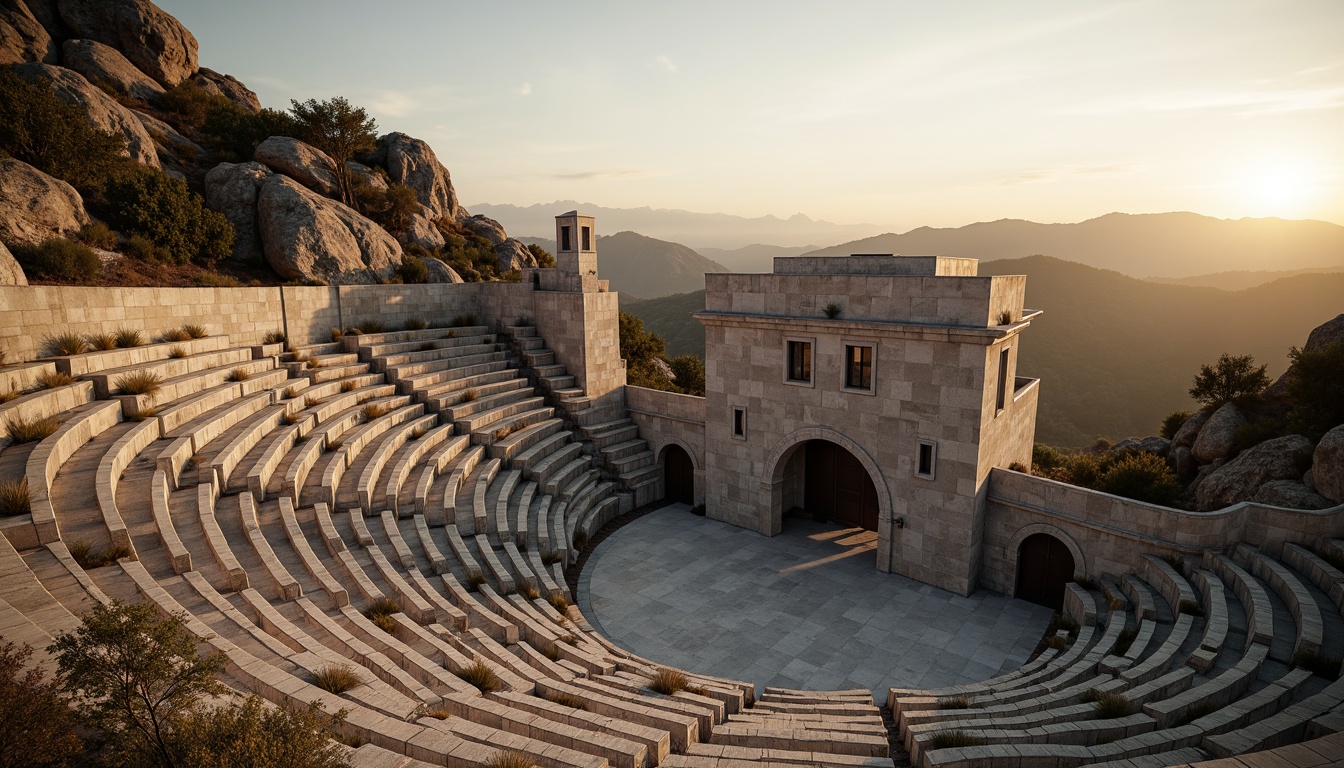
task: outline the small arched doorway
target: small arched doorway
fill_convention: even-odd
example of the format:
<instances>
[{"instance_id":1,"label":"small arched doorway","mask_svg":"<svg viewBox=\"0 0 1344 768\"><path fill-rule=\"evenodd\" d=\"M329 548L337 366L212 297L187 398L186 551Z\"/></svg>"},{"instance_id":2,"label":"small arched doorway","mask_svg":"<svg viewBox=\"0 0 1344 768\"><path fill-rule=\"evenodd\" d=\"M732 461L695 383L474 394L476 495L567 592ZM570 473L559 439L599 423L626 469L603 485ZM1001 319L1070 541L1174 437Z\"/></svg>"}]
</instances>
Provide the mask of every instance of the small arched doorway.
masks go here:
<instances>
[{"instance_id":1,"label":"small arched doorway","mask_svg":"<svg viewBox=\"0 0 1344 768\"><path fill-rule=\"evenodd\" d=\"M690 457L683 448L675 444L669 444L664 451L664 462L665 498L671 501L694 505L694 468Z\"/></svg>"},{"instance_id":2,"label":"small arched doorway","mask_svg":"<svg viewBox=\"0 0 1344 768\"><path fill-rule=\"evenodd\" d=\"M1023 540L1019 548L1017 576L1016 597L1057 610L1062 608L1065 589L1068 582L1073 579L1075 571L1074 559L1068 548L1058 538L1046 533L1036 533Z\"/></svg>"},{"instance_id":3,"label":"small arched doorway","mask_svg":"<svg viewBox=\"0 0 1344 768\"><path fill-rule=\"evenodd\" d=\"M815 518L829 520L846 526L863 528L874 531L878 530L879 506L875 486L867 470L853 454L838 444L822 439L808 440L794 455L802 460L803 492L803 508Z\"/></svg>"}]
</instances>

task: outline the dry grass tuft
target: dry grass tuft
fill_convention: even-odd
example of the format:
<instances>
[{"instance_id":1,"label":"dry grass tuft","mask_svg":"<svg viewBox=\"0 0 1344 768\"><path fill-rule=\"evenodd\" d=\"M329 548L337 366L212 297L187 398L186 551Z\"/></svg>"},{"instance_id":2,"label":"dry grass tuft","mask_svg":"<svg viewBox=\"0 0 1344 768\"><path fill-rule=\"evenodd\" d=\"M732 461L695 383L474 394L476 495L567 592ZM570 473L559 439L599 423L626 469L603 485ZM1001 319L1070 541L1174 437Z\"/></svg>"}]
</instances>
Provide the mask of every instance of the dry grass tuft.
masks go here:
<instances>
[{"instance_id":1,"label":"dry grass tuft","mask_svg":"<svg viewBox=\"0 0 1344 768\"><path fill-rule=\"evenodd\" d=\"M587 711L587 707L586 702L576 696L563 692L555 691L542 694L542 697L554 703L575 709Z\"/></svg>"},{"instance_id":2,"label":"dry grass tuft","mask_svg":"<svg viewBox=\"0 0 1344 768\"><path fill-rule=\"evenodd\" d=\"M548 598L548 602L558 611L562 614L566 612L570 604L566 596L558 592L553 592Z\"/></svg>"},{"instance_id":3,"label":"dry grass tuft","mask_svg":"<svg viewBox=\"0 0 1344 768\"><path fill-rule=\"evenodd\" d=\"M483 764L483 768L535 768L535 763L527 754L513 750L502 750L497 752Z\"/></svg>"},{"instance_id":4,"label":"dry grass tuft","mask_svg":"<svg viewBox=\"0 0 1344 768\"><path fill-rule=\"evenodd\" d=\"M929 750L970 747L982 744L982 740L959 730L941 731L932 735L924 749Z\"/></svg>"},{"instance_id":5,"label":"dry grass tuft","mask_svg":"<svg viewBox=\"0 0 1344 768\"><path fill-rule=\"evenodd\" d=\"M122 545L116 545L94 552L88 542L80 541L69 545L68 549L73 558L85 571L114 564L119 559L131 556L130 550Z\"/></svg>"},{"instance_id":6,"label":"dry grass tuft","mask_svg":"<svg viewBox=\"0 0 1344 768\"><path fill-rule=\"evenodd\" d=\"M59 420L54 416L30 420L18 415L9 418L6 423L6 431L11 441L15 443L26 443L39 441L53 434L60 426Z\"/></svg>"},{"instance_id":7,"label":"dry grass tuft","mask_svg":"<svg viewBox=\"0 0 1344 768\"><path fill-rule=\"evenodd\" d=\"M77 355L88 351L88 346L83 336L73 332L66 332L45 337L42 341L43 354L48 357Z\"/></svg>"},{"instance_id":8,"label":"dry grass tuft","mask_svg":"<svg viewBox=\"0 0 1344 768\"><path fill-rule=\"evenodd\" d=\"M347 393L354 391L357 387L357 383L351 379L346 381L343 381L340 387L340 392Z\"/></svg>"},{"instance_id":9,"label":"dry grass tuft","mask_svg":"<svg viewBox=\"0 0 1344 768\"><path fill-rule=\"evenodd\" d=\"M251 378L251 372L245 368L240 367L232 370L227 379L230 382L244 382Z\"/></svg>"},{"instance_id":10,"label":"dry grass tuft","mask_svg":"<svg viewBox=\"0 0 1344 768\"><path fill-rule=\"evenodd\" d=\"M132 348L142 346L146 343L144 335L140 331L126 328L118 328L115 334L117 348Z\"/></svg>"},{"instance_id":11,"label":"dry grass tuft","mask_svg":"<svg viewBox=\"0 0 1344 768\"><path fill-rule=\"evenodd\" d=\"M203 326L195 324L186 324L181 328L181 332L185 334L192 339L198 339L206 337L209 334Z\"/></svg>"},{"instance_id":12,"label":"dry grass tuft","mask_svg":"<svg viewBox=\"0 0 1344 768\"><path fill-rule=\"evenodd\" d=\"M190 356L185 347L178 345L174 345L168 349L167 357L171 359L182 359Z\"/></svg>"},{"instance_id":13,"label":"dry grass tuft","mask_svg":"<svg viewBox=\"0 0 1344 768\"><path fill-rule=\"evenodd\" d=\"M367 422L381 417L389 413L391 409L387 406L378 404L370 404L363 406L361 412Z\"/></svg>"},{"instance_id":14,"label":"dry grass tuft","mask_svg":"<svg viewBox=\"0 0 1344 768\"><path fill-rule=\"evenodd\" d=\"M405 330L412 331L424 329L428 327L428 323L422 319L410 319L405 324Z\"/></svg>"},{"instance_id":15,"label":"dry grass tuft","mask_svg":"<svg viewBox=\"0 0 1344 768\"><path fill-rule=\"evenodd\" d=\"M478 393L476 389L468 389L462 393L459 403L469 403L475 401L478 397Z\"/></svg>"},{"instance_id":16,"label":"dry grass tuft","mask_svg":"<svg viewBox=\"0 0 1344 768\"><path fill-rule=\"evenodd\" d=\"M265 334L263 338L263 343L268 345L285 343L287 339L286 335L280 331L270 331Z\"/></svg>"},{"instance_id":17,"label":"dry grass tuft","mask_svg":"<svg viewBox=\"0 0 1344 768\"><path fill-rule=\"evenodd\" d=\"M1131 704L1123 695L1116 693L1105 693L1098 695L1095 704L1095 718L1105 720L1127 717L1131 712Z\"/></svg>"},{"instance_id":18,"label":"dry grass tuft","mask_svg":"<svg viewBox=\"0 0 1344 768\"><path fill-rule=\"evenodd\" d=\"M322 689L334 694L340 694L348 691L362 684L362 679L347 665L329 665L316 671L313 676L313 684Z\"/></svg>"},{"instance_id":19,"label":"dry grass tuft","mask_svg":"<svg viewBox=\"0 0 1344 768\"><path fill-rule=\"evenodd\" d=\"M162 381L159 375L152 371L133 371L118 378L115 383L115 387L123 394L156 396L160 390Z\"/></svg>"},{"instance_id":20,"label":"dry grass tuft","mask_svg":"<svg viewBox=\"0 0 1344 768\"><path fill-rule=\"evenodd\" d=\"M478 660L458 674L460 678L477 688L483 693L492 693L500 688L501 682L494 670L484 663Z\"/></svg>"},{"instance_id":21,"label":"dry grass tuft","mask_svg":"<svg viewBox=\"0 0 1344 768\"><path fill-rule=\"evenodd\" d=\"M161 409L155 406L151 406L145 408L127 407L125 414L126 419L135 422L142 422L150 418L156 417Z\"/></svg>"},{"instance_id":22,"label":"dry grass tuft","mask_svg":"<svg viewBox=\"0 0 1344 768\"><path fill-rule=\"evenodd\" d=\"M672 695L678 692L686 690L690 685L690 681L685 673L675 669L664 667L658 669L649 679L648 687L656 692L665 695Z\"/></svg>"},{"instance_id":23,"label":"dry grass tuft","mask_svg":"<svg viewBox=\"0 0 1344 768\"><path fill-rule=\"evenodd\" d=\"M86 336L86 341L89 347L94 350L103 351L111 350L117 348L117 336L113 333L104 332L102 333L90 334Z\"/></svg>"},{"instance_id":24,"label":"dry grass tuft","mask_svg":"<svg viewBox=\"0 0 1344 768\"><path fill-rule=\"evenodd\" d=\"M16 481L10 480L0 481L0 517L10 517L29 514L31 510L30 494L26 477Z\"/></svg>"},{"instance_id":25,"label":"dry grass tuft","mask_svg":"<svg viewBox=\"0 0 1344 768\"><path fill-rule=\"evenodd\" d=\"M34 382L33 390L53 389L74 383L76 380L73 376L59 371L46 370L36 376Z\"/></svg>"},{"instance_id":26,"label":"dry grass tuft","mask_svg":"<svg viewBox=\"0 0 1344 768\"><path fill-rule=\"evenodd\" d=\"M178 342L189 341L192 337L182 329L172 329L167 331L162 332L159 337L159 342Z\"/></svg>"}]
</instances>

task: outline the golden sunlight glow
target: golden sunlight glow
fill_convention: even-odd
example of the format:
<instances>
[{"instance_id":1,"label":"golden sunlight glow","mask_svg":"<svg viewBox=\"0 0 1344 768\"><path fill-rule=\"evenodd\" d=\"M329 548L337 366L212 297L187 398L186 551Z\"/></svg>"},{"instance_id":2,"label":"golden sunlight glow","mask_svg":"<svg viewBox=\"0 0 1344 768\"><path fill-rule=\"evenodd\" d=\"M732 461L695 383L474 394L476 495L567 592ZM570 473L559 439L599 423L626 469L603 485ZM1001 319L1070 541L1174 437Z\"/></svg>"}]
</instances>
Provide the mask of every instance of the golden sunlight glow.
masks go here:
<instances>
[{"instance_id":1,"label":"golden sunlight glow","mask_svg":"<svg viewBox=\"0 0 1344 768\"><path fill-rule=\"evenodd\" d=\"M1314 201L1310 199L1316 185L1308 166L1297 158L1285 156L1263 157L1248 165L1243 172L1239 187L1254 215L1259 216L1301 217L1305 209Z\"/></svg>"}]
</instances>

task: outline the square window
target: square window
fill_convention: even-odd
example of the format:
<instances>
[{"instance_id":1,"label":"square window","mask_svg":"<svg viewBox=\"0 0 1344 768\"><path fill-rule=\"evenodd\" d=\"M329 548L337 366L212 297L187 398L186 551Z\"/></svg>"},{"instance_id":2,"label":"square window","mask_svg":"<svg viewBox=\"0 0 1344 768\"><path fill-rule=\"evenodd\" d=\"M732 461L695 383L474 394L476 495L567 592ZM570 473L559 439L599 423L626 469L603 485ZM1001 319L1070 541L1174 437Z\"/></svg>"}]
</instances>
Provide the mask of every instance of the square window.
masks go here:
<instances>
[{"instance_id":1,"label":"square window","mask_svg":"<svg viewBox=\"0 0 1344 768\"><path fill-rule=\"evenodd\" d=\"M591 243L591 228L587 226L581 227L582 250L586 252L592 250Z\"/></svg>"},{"instance_id":2,"label":"square window","mask_svg":"<svg viewBox=\"0 0 1344 768\"><path fill-rule=\"evenodd\" d=\"M746 435L746 412L745 408L733 407L733 437L745 439Z\"/></svg>"},{"instance_id":3,"label":"square window","mask_svg":"<svg viewBox=\"0 0 1344 768\"><path fill-rule=\"evenodd\" d=\"M561 241L559 250L564 251L568 251L572 250L571 235L571 227L566 225L561 225Z\"/></svg>"},{"instance_id":4,"label":"square window","mask_svg":"<svg viewBox=\"0 0 1344 768\"><path fill-rule=\"evenodd\" d=\"M845 358L846 362L845 377L845 387L851 389L872 391L873 347L869 345L846 345Z\"/></svg>"},{"instance_id":5,"label":"square window","mask_svg":"<svg viewBox=\"0 0 1344 768\"><path fill-rule=\"evenodd\" d=\"M932 479L935 475L936 457L936 447L935 443L920 442L918 446L917 475L921 477Z\"/></svg>"},{"instance_id":6,"label":"square window","mask_svg":"<svg viewBox=\"0 0 1344 768\"><path fill-rule=\"evenodd\" d=\"M812 343L808 341L791 341L787 341L787 360L786 379L791 382L804 383L812 383Z\"/></svg>"}]
</instances>

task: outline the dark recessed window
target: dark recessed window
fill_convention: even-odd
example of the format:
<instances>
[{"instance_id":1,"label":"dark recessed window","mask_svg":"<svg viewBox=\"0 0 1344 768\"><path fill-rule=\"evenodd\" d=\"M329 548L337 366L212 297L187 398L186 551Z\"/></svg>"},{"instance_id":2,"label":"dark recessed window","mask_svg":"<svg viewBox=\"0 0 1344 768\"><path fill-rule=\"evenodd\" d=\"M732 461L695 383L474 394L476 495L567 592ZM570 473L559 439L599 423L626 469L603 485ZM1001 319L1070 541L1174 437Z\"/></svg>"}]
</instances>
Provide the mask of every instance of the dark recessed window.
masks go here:
<instances>
[{"instance_id":1,"label":"dark recessed window","mask_svg":"<svg viewBox=\"0 0 1344 768\"><path fill-rule=\"evenodd\" d=\"M733 408L733 437L745 438L745 426L746 412L744 408Z\"/></svg>"},{"instance_id":2,"label":"dark recessed window","mask_svg":"<svg viewBox=\"0 0 1344 768\"><path fill-rule=\"evenodd\" d=\"M1008 373L1009 364L1010 348L1005 347L1001 351L999 359L998 380L996 400L996 409L1000 411L1005 408L1006 400L1006 381Z\"/></svg>"},{"instance_id":3,"label":"dark recessed window","mask_svg":"<svg viewBox=\"0 0 1344 768\"><path fill-rule=\"evenodd\" d=\"M792 382L799 382L810 383L812 379L812 343L805 341L788 341L787 346L787 379Z\"/></svg>"},{"instance_id":4,"label":"dark recessed window","mask_svg":"<svg viewBox=\"0 0 1344 768\"><path fill-rule=\"evenodd\" d=\"M559 250L564 251L568 251L572 250L571 233L571 227L563 225L561 227L561 241Z\"/></svg>"},{"instance_id":5,"label":"dark recessed window","mask_svg":"<svg viewBox=\"0 0 1344 768\"><path fill-rule=\"evenodd\" d=\"M918 455L917 474L922 477L930 478L934 477L935 458L935 448L934 444L921 442L918 447Z\"/></svg>"},{"instance_id":6,"label":"dark recessed window","mask_svg":"<svg viewBox=\"0 0 1344 768\"><path fill-rule=\"evenodd\" d=\"M846 345L846 363L845 386L852 389L872 390L873 346Z\"/></svg>"},{"instance_id":7,"label":"dark recessed window","mask_svg":"<svg viewBox=\"0 0 1344 768\"><path fill-rule=\"evenodd\" d=\"M587 226L581 227L582 250L586 252L592 250L591 243L591 228Z\"/></svg>"}]
</instances>

